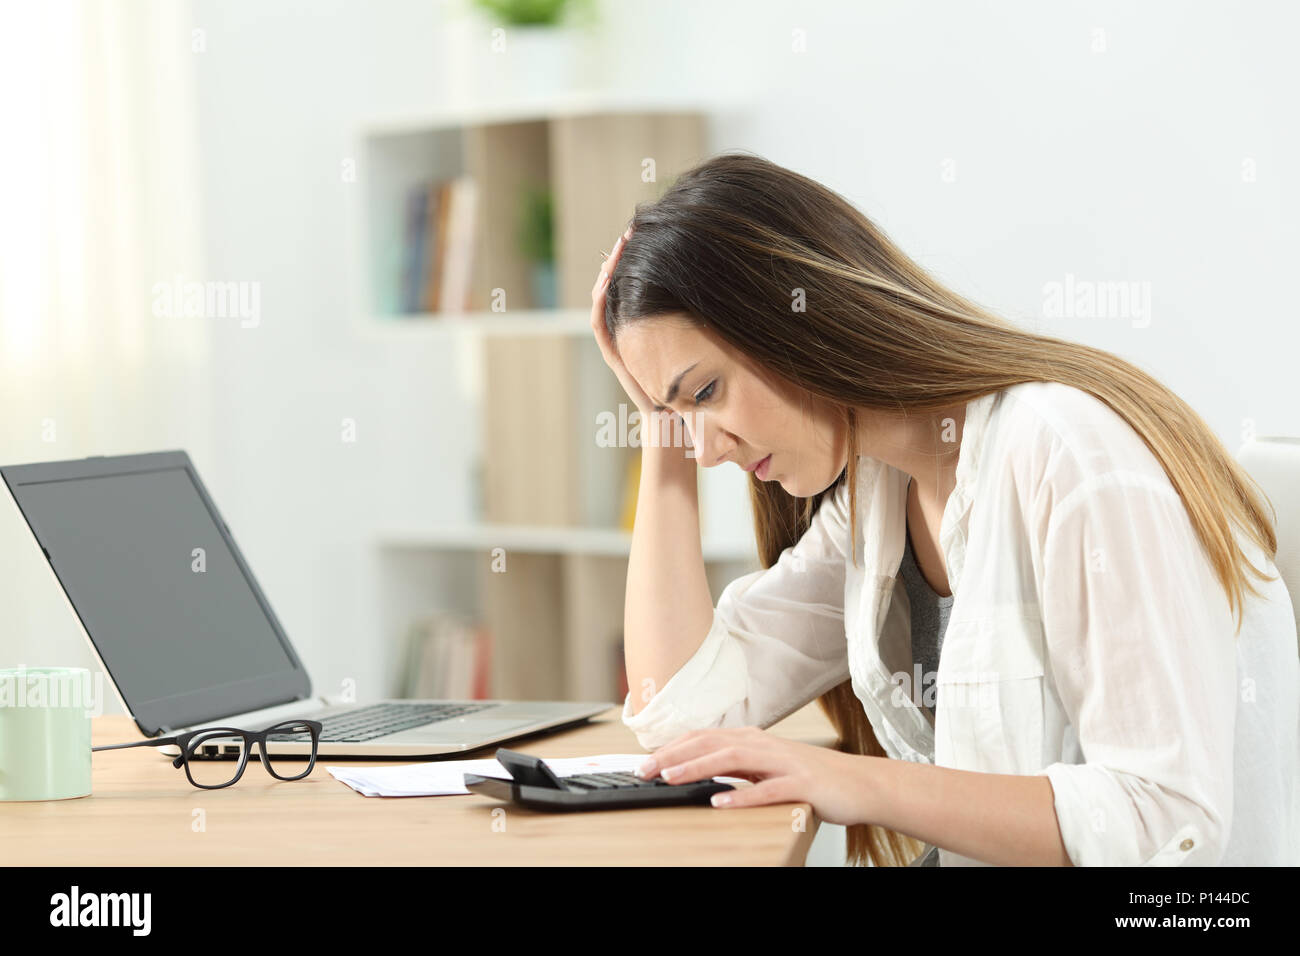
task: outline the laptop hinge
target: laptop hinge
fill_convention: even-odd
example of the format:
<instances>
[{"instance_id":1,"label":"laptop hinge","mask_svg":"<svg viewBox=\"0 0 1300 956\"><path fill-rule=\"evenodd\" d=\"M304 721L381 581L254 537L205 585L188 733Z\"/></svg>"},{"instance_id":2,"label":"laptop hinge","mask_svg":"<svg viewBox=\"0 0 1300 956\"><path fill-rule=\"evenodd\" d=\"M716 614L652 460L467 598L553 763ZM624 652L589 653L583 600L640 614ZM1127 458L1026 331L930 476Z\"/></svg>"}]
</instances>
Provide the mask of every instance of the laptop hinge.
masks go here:
<instances>
[{"instance_id":1,"label":"laptop hinge","mask_svg":"<svg viewBox=\"0 0 1300 956\"><path fill-rule=\"evenodd\" d=\"M223 718L218 718L188 725L183 728L164 729L163 733L174 733L177 729L182 730L208 726L235 725L247 730L260 730L282 719L289 719L304 709L315 709L326 706L324 697L306 697L244 713Z\"/></svg>"}]
</instances>

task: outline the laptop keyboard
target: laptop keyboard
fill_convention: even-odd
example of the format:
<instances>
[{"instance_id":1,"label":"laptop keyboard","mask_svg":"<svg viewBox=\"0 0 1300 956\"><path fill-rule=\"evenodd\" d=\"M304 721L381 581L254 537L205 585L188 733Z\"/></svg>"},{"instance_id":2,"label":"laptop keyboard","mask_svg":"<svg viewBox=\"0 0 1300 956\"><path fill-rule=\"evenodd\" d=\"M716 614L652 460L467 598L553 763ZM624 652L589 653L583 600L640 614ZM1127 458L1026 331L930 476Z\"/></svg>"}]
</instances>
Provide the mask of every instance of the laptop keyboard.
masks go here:
<instances>
[{"instance_id":1,"label":"laptop keyboard","mask_svg":"<svg viewBox=\"0 0 1300 956\"><path fill-rule=\"evenodd\" d=\"M585 790L614 790L666 786L672 786L659 776L651 780L645 780L629 772L605 772L603 773L583 774L561 777L561 781L567 786L575 787Z\"/></svg>"},{"instance_id":2,"label":"laptop keyboard","mask_svg":"<svg viewBox=\"0 0 1300 956\"><path fill-rule=\"evenodd\" d=\"M450 703L382 703L322 718L321 742L366 742L379 737L441 721L474 713L500 705L496 703L454 702ZM309 740L308 733L269 735L269 740L288 741Z\"/></svg>"}]
</instances>

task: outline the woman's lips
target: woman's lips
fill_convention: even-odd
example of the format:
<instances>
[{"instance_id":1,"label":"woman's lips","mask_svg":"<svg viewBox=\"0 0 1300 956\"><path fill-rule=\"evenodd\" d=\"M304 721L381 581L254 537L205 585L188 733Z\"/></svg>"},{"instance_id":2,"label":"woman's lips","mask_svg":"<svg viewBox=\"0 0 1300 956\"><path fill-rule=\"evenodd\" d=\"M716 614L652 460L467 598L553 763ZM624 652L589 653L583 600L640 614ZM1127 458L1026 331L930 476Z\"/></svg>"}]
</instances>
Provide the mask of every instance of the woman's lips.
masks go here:
<instances>
[{"instance_id":1,"label":"woman's lips","mask_svg":"<svg viewBox=\"0 0 1300 956\"><path fill-rule=\"evenodd\" d=\"M771 456L770 454L761 461L755 469L755 473L760 480L766 480L771 461Z\"/></svg>"}]
</instances>

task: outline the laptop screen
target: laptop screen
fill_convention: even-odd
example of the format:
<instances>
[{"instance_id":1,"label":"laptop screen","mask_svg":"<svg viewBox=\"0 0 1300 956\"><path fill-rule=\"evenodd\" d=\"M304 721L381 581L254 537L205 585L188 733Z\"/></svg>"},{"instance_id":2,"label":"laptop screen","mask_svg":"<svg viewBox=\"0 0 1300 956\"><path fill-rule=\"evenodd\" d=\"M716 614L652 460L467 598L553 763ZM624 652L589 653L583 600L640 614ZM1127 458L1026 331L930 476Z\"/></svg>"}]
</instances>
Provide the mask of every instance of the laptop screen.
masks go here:
<instances>
[{"instance_id":1,"label":"laptop screen","mask_svg":"<svg viewBox=\"0 0 1300 956\"><path fill-rule=\"evenodd\" d=\"M306 677L264 598L183 452L5 468L5 479L124 701L139 721L145 714L156 728L175 728L297 698Z\"/></svg>"}]
</instances>

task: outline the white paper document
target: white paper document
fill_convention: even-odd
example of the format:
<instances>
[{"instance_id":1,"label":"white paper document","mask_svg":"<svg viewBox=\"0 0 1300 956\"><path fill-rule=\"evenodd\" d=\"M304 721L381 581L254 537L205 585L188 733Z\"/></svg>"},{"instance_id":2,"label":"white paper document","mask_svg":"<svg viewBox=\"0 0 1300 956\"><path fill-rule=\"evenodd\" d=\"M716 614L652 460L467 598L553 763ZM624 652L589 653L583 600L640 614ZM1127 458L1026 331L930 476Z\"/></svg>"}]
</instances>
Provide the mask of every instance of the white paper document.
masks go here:
<instances>
[{"instance_id":1,"label":"white paper document","mask_svg":"<svg viewBox=\"0 0 1300 956\"><path fill-rule=\"evenodd\" d=\"M366 796L432 796L470 793L463 785L463 774L469 773L511 780L510 772L494 758L457 760L378 767L326 766L327 770L337 779ZM608 754L582 757L544 759L545 764L560 777L583 773L634 772L650 755L644 754Z\"/></svg>"}]
</instances>

